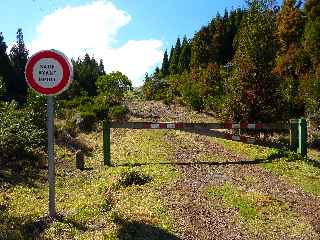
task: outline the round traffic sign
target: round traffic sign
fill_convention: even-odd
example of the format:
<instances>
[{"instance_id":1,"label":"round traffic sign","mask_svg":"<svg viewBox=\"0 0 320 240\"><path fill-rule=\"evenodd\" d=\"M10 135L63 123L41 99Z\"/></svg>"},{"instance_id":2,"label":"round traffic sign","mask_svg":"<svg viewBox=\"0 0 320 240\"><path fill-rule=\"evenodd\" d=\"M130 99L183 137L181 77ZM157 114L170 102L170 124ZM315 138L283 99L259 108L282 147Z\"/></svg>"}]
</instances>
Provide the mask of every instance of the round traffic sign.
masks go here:
<instances>
[{"instance_id":1,"label":"round traffic sign","mask_svg":"<svg viewBox=\"0 0 320 240\"><path fill-rule=\"evenodd\" d=\"M59 94L68 88L72 80L73 74L73 70L72 65L67 57L62 53L56 50L44 50L34 54L28 61L26 65L25 72L26 81L31 88L37 92L44 95L55 95Z\"/></svg>"}]
</instances>

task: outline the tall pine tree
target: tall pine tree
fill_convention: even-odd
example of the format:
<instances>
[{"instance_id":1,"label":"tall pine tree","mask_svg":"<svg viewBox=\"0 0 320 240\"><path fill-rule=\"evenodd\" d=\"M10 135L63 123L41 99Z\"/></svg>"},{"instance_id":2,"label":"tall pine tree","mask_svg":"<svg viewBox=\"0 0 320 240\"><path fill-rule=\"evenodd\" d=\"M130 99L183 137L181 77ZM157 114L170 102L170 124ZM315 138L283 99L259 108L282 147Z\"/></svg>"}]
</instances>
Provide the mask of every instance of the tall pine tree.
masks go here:
<instances>
[{"instance_id":1,"label":"tall pine tree","mask_svg":"<svg viewBox=\"0 0 320 240\"><path fill-rule=\"evenodd\" d=\"M105 75L104 65L102 59L98 63L94 57L90 58L89 54L85 54L84 59L78 58L76 61L72 59L73 68L74 72L74 79L69 89L60 95L60 99L68 99L84 95L93 96L97 96L96 82L99 76Z\"/></svg>"},{"instance_id":2,"label":"tall pine tree","mask_svg":"<svg viewBox=\"0 0 320 240\"><path fill-rule=\"evenodd\" d=\"M169 75L169 66L170 68L169 62L167 50L166 50L164 54L162 65L161 72L163 77L165 77Z\"/></svg>"},{"instance_id":3,"label":"tall pine tree","mask_svg":"<svg viewBox=\"0 0 320 240\"><path fill-rule=\"evenodd\" d=\"M209 47L211 39L210 36L209 27L205 26L206 27L202 27L200 31L196 33L192 41L191 54L191 68L194 69L198 69L202 68L203 69L207 67L210 58Z\"/></svg>"},{"instance_id":4,"label":"tall pine tree","mask_svg":"<svg viewBox=\"0 0 320 240\"><path fill-rule=\"evenodd\" d=\"M226 11L224 18L223 17L224 32L222 42L221 56L221 60L222 64L225 64L231 61L235 51L234 45L233 45L235 37L239 30L243 15L244 15L244 10L240 9L236 9L236 10L231 11L229 15Z\"/></svg>"},{"instance_id":5,"label":"tall pine tree","mask_svg":"<svg viewBox=\"0 0 320 240\"><path fill-rule=\"evenodd\" d=\"M79 74L79 79L81 87L87 92L89 96L94 96L97 94L96 89L96 81L99 76L100 69L98 64L96 60L92 57L92 58L88 55L90 54L85 54L84 59L81 61Z\"/></svg>"},{"instance_id":6,"label":"tall pine tree","mask_svg":"<svg viewBox=\"0 0 320 240\"><path fill-rule=\"evenodd\" d=\"M209 48L209 62L222 64L225 61L223 60L224 56L222 54L223 49L224 39L225 30L223 20L220 15L216 15L218 16L209 24L209 35L210 39Z\"/></svg>"},{"instance_id":7,"label":"tall pine tree","mask_svg":"<svg viewBox=\"0 0 320 240\"><path fill-rule=\"evenodd\" d=\"M105 69L104 66L103 61L104 60L100 59L99 66L99 76L106 75Z\"/></svg>"},{"instance_id":8,"label":"tall pine tree","mask_svg":"<svg viewBox=\"0 0 320 240\"><path fill-rule=\"evenodd\" d=\"M190 67L191 53L191 47L190 43L187 38L186 36L185 36L182 43L181 49L181 53L179 59L178 65L177 68L177 72L180 74L184 72L185 71L189 71Z\"/></svg>"},{"instance_id":9,"label":"tall pine tree","mask_svg":"<svg viewBox=\"0 0 320 240\"><path fill-rule=\"evenodd\" d=\"M23 33L21 28L19 28L17 32L15 45L11 48L10 55L10 59L12 63L15 73L15 78L14 82L10 83L8 91L12 94L14 95L12 96L22 104L25 100L27 92L27 83L26 83L24 71L25 71L25 66L27 62L28 58L28 51L26 48L23 37Z\"/></svg>"},{"instance_id":10,"label":"tall pine tree","mask_svg":"<svg viewBox=\"0 0 320 240\"><path fill-rule=\"evenodd\" d=\"M181 51L181 42L179 37L176 42L176 44L173 50L172 56L171 58L169 70L171 75L177 74L178 65Z\"/></svg>"},{"instance_id":11,"label":"tall pine tree","mask_svg":"<svg viewBox=\"0 0 320 240\"><path fill-rule=\"evenodd\" d=\"M6 52L7 50L7 46L5 42L4 43L4 38L1 32L0 35L0 75L2 79L2 95L0 98L3 100L9 100L9 94L7 90L8 90L8 86L9 86L13 79L13 71L12 67L10 63L10 60Z\"/></svg>"},{"instance_id":12,"label":"tall pine tree","mask_svg":"<svg viewBox=\"0 0 320 240\"><path fill-rule=\"evenodd\" d=\"M286 52L291 44L296 44L299 42L301 35L303 31L304 23L303 16L301 10L298 8L296 0L285 0L281 9L277 15L276 23L277 23L276 35L282 52Z\"/></svg>"}]
</instances>

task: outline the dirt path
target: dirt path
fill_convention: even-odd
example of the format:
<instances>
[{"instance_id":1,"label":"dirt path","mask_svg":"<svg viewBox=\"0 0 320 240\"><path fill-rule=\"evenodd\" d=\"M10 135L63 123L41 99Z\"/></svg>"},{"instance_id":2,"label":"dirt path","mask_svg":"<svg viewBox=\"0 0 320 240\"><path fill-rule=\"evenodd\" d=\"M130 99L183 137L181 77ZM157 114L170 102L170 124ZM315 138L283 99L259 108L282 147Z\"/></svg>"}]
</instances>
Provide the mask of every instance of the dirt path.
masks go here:
<instances>
[{"instance_id":1,"label":"dirt path","mask_svg":"<svg viewBox=\"0 0 320 240\"><path fill-rule=\"evenodd\" d=\"M209 137L194 134L185 139L175 134L168 134L165 140L175 147L176 153L171 160L181 172L181 179L173 186L164 187L162 193L164 201L177 229L177 236L182 239L197 239L202 240L211 239L320 239L320 203L319 198L305 192L300 188L289 183L257 164L245 164L250 161L227 150L220 144L209 141ZM266 195L279 200L288 205L288 210L300 216L296 219L302 219L311 225L311 229L305 231L303 235L294 235L287 232L277 231L267 233L263 232L250 232L239 222L234 219L239 214L236 209L225 207L221 201L206 194L208 187L222 186L226 181L248 192L255 192ZM150 119L150 115L145 113L152 110L152 115L161 120L190 120L195 119L200 120L213 118L204 116L188 115L181 110L163 106L159 106L155 103L144 107L145 112L140 111L137 117L144 119ZM217 161L212 164L204 161L198 164L203 152L217 156ZM132 105L133 110L140 108ZM240 162L242 164L231 164ZM249 178L255 180L250 182Z\"/></svg>"},{"instance_id":2,"label":"dirt path","mask_svg":"<svg viewBox=\"0 0 320 240\"><path fill-rule=\"evenodd\" d=\"M177 235L182 239L244 239L249 237L242 231L240 226L232 223L232 216L236 213L232 210L226 209L217 202L212 202L208 195L203 194L207 186L222 185L227 179L223 172L223 167L203 164L201 165L191 165L195 158L194 152L187 149L181 149L178 147L176 154L171 160L176 163L190 163L190 165L180 165L179 169L182 174L182 178L174 186L163 189L163 195L171 216L174 220L177 230ZM171 137L169 141L179 147L178 141Z\"/></svg>"},{"instance_id":3,"label":"dirt path","mask_svg":"<svg viewBox=\"0 0 320 240\"><path fill-rule=\"evenodd\" d=\"M197 148L190 149L180 146L186 146L189 142L182 143L184 141L171 136L166 139L176 146L176 155L172 159L173 162L178 163L178 167L182 174L182 178L172 188L165 188L163 196L168 206L169 211L175 222L178 230L178 236L182 239L282 239L320 239L317 233L319 230L319 224L320 202L318 198L306 193L301 189L284 181L274 174L255 164L245 164L246 160L224 149L223 146L208 141L206 137L200 136L194 136L197 143L203 143ZM282 232L275 232L268 235L264 233L249 233L236 222L234 222L234 216L238 214L234 209L229 209L222 206L220 202L215 199L210 198L205 194L205 190L210 186L222 186L225 182L229 182L249 192L252 191L267 195L280 200L288 204L290 210L297 213L311 223L313 230L304 236L292 236ZM202 163L204 164L191 164L198 162L197 155L201 150L209 151L225 158L225 162L214 164ZM255 179L254 183L248 183L247 178ZM241 164L233 164L241 161L245 163ZM183 165L180 163L191 163ZM224 164L228 162L231 164Z\"/></svg>"}]
</instances>

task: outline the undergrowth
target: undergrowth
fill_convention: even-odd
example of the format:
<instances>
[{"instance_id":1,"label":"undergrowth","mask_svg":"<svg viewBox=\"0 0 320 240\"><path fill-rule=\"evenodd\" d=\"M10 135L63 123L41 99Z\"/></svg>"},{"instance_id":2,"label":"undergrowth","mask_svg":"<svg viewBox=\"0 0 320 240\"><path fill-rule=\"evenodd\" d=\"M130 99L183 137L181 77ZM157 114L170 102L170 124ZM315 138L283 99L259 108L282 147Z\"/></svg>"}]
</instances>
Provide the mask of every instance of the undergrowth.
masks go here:
<instances>
[{"instance_id":1,"label":"undergrowth","mask_svg":"<svg viewBox=\"0 0 320 240\"><path fill-rule=\"evenodd\" d=\"M174 183L178 176L175 168L169 165L156 164L168 161L167 157L173 151L171 147L163 141L166 132L158 131L128 131L122 134L112 130L112 159L114 167L103 167L102 132L83 133L78 136L79 142L87 144L91 154L86 154L86 170L82 171L75 169L74 150L66 145L56 146L57 154L56 194L57 210L61 217L54 222L49 222L42 220L47 216L48 192L48 185L44 182L33 187L24 184L13 185L6 190L0 189L0 238L5 239L135 239L147 234L154 236L172 236L174 229L173 224L159 196L163 184L169 185ZM137 232L130 231L135 227L141 231ZM46 175L46 170L41 173Z\"/></svg>"}]
</instances>

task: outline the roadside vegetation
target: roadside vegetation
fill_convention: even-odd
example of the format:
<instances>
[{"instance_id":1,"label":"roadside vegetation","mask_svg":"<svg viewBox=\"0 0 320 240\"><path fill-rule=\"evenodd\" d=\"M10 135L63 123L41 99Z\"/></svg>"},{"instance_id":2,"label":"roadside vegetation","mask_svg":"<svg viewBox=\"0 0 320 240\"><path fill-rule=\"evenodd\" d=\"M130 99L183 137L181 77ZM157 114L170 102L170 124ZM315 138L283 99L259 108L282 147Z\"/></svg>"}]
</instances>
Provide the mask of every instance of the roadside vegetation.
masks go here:
<instances>
[{"instance_id":1,"label":"roadside vegetation","mask_svg":"<svg viewBox=\"0 0 320 240\"><path fill-rule=\"evenodd\" d=\"M245 9L226 10L224 14L218 14L209 23L205 25L189 40L186 36L182 39L178 38L175 45L164 53L162 66L156 69L154 73L146 76L143 88L147 100L162 100L167 103L183 103L197 110L213 112L221 119L238 121L242 120L267 122L286 121L291 118L306 117L319 126L319 56L320 22L319 1L315 0L298 1L294 0L285 0L281 6L277 6L274 0L249 0Z\"/></svg>"},{"instance_id":2,"label":"roadside vegetation","mask_svg":"<svg viewBox=\"0 0 320 240\"><path fill-rule=\"evenodd\" d=\"M249 0L245 9L235 9L214 17L210 23L199 30L192 39L178 38L176 44L169 52L165 51L162 66L151 75L146 74L144 85L140 88L133 88L130 79L121 72L105 73L103 61L87 55L72 60L74 71L74 79L69 89L55 98L55 120L56 186L58 217L54 220L47 217L48 208L46 98L31 91L26 84L24 77L24 69L29 53L24 43L22 29L18 29L16 42L8 53L4 37L0 32L0 239L187 239L193 237L200 239L212 239L213 234L223 234L218 238L251 239L318 239L320 231L320 176L319 130L320 70L320 23L319 0L307 0L303 3L293 0L285 0L282 6L276 6L272 0ZM102 120L128 121L209 122L231 120L236 121L271 122L284 121L300 117L308 117L310 125L308 159L288 150L285 137L278 133L264 132L265 141L259 140L262 146L245 144L214 138L204 134L181 131L111 129L111 155L112 167L103 166ZM83 171L76 168L75 157L79 152L84 155L85 165ZM281 142L271 144L274 139Z\"/></svg>"},{"instance_id":3,"label":"roadside vegetation","mask_svg":"<svg viewBox=\"0 0 320 240\"><path fill-rule=\"evenodd\" d=\"M38 179L33 180L33 186L22 183L0 190L1 209L0 239L32 239L37 236L45 239L142 239L146 234L150 234L150 239L157 239L157 236L173 236L174 228L166 209L159 196L160 186L173 184L179 176L175 168L169 165L161 165L162 162L168 162L167 158L172 152L172 148L162 140L164 133L160 132L153 133L145 131L135 132L129 131L118 137L114 137L112 145L112 159L114 167L103 167L102 139L101 132L93 132L89 134L80 134L80 140L94 149L86 159L86 169L82 171L75 169L74 151L67 147L56 146L57 176L56 185L57 207L60 217L53 223L46 219L48 199L47 194L47 183ZM44 179L47 173L44 169L39 172ZM116 131L112 135L119 135Z\"/></svg>"}]
</instances>

